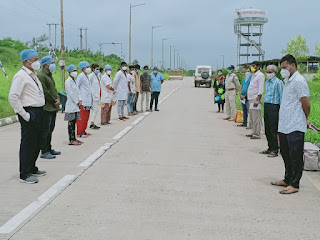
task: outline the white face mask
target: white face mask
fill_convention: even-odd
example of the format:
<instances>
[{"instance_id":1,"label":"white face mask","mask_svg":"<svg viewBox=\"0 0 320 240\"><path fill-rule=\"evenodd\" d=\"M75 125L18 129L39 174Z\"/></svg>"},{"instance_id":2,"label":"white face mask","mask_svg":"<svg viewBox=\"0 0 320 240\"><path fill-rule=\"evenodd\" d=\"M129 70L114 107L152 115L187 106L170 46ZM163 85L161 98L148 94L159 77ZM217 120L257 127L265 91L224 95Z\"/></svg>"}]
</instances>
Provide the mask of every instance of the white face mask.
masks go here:
<instances>
[{"instance_id":1,"label":"white face mask","mask_svg":"<svg viewBox=\"0 0 320 240\"><path fill-rule=\"evenodd\" d=\"M35 70L40 70L41 66L40 61L38 60L34 62L31 64L31 67Z\"/></svg>"},{"instance_id":2,"label":"white face mask","mask_svg":"<svg viewBox=\"0 0 320 240\"><path fill-rule=\"evenodd\" d=\"M245 74L245 78L248 79L252 76L250 72L246 72Z\"/></svg>"},{"instance_id":3,"label":"white face mask","mask_svg":"<svg viewBox=\"0 0 320 240\"><path fill-rule=\"evenodd\" d=\"M122 68L123 71L126 71L127 69L126 65L125 67L124 65Z\"/></svg>"},{"instance_id":4,"label":"white face mask","mask_svg":"<svg viewBox=\"0 0 320 240\"><path fill-rule=\"evenodd\" d=\"M135 74L135 73L134 69L132 72L131 70L131 74Z\"/></svg>"},{"instance_id":5,"label":"white face mask","mask_svg":"<svg viewBox=\"0 0 320 240\"><path fill-rule=\"evenodd\" d=\"M267 73L266 76L267 74L267 79L270 80L274 78L275 77L275 73Z\"/></svg>"},{"instance_id":6,"label":"white face mask","mask_svg":"<svg viewBox=\"0 0 320 240\"><path fill-rule=\"evenodd\" d=\"M77 77L77 72L71 72L70 75L71 76L74 78Z\"/></svg>"},{"instance_id":7,"label":"white face mask","mask_svg":"<svg viewBox=\"0 0 320 240\"><path fill-rule=\"evenodd\" d=\"M290 76L290 72L286 69L282 69L280 73L283 78L289 78Z\"/></svg>"},{"instance_id":8,"label":"white face mask","mask_svg":"<svg viewBox=\"0 0 320 240\"><path fill-rule=\"evenodd\" d=\"M85 69L85 71L87 74L91 73L91 68L89 67Z\"/></svg>"},{"instance_id":9,"label":"white face mask","mask_svg":"<svg viewBox=\"0 0 320 240\"><path fill-rule=\"evenodd\" d=\"M110 70L109 69L106 73L108 73L106 74L110 76L112 71Z\"/></svg>"}]
</instances>

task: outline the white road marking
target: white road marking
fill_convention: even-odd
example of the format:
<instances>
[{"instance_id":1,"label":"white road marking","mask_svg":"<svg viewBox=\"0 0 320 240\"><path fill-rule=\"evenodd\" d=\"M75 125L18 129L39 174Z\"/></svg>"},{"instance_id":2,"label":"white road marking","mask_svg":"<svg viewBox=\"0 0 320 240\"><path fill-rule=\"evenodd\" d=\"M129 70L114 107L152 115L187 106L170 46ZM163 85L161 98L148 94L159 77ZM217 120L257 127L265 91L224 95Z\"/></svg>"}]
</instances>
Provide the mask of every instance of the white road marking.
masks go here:
<instances>
[{"instance_id":1,"label":"white road marking","mask_svg":"<svg viewBox=\"0 0 320 240\"><path fill-rule=\"evenodd\" d=\"M144 116L146 116L150 114L150 112L146 112L145 114L144 112Z\"/></svg>"},{"instance_id":2,"label":"white road marking","mask_svg":"<svg viewBox=\"0 0 320 240\"><path fill-rule=\"evenodd\" d=\"M82 167L89 167L101 157L111 146L112 145L105 145L101 147L98 150L90 156L78 166Z\"/></svg>"},{"instance_id":3,"label":"white road marking","mask_svg":"<svg viewBox=\"0 0 320 240\"><path fill-rule=\"evenodd\" d=\"M112 138L115 140L119 140L120 139L129 132L132 128L131 126L128 126L115 136Z\"/></svg>"},{"instance_id":4,"label":"white road marking","mask_svg":"<svg viewBox=\"0 0 320 240\"><path fill-rule=\"evenodd\" d=\"M140 117L133 122L132 125L136 125L142 121L145 117L146 116L142 116Z\"/></svg>"},{"instance_id":5,"label":"white road marking","mask_svg":"<svg viewBox=\"0 0 320 240\"><path fill-rule=\"evenodd\" d=\"M10 233L34 216L48 203L56 196L61 192L74 180L75 176L73 175L66 175L44 193L35 201L33 202L8 221L2 226L0 228L0 234L8 234Z\"/></svg>"}]
</instances>

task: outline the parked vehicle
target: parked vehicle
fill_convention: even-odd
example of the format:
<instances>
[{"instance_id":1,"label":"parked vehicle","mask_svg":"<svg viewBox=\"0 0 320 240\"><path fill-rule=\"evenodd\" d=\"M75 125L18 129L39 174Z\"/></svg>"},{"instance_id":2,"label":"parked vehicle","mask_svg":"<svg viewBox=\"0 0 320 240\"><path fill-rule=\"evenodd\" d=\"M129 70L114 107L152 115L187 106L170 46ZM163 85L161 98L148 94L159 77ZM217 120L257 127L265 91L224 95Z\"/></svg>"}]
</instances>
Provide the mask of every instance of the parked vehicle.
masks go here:
<instances>
[{"instance_id":1,"label":"parked vehicle","mask_svg":"<svg viewBox=\"0 0 320 240\"><path fill-rule=\"evenodd\" d=\"M195 87L199 87L202 85L206 85L209 89L212 85L212 70L211 66L207 66L201 65L203 66L197 66L196 69L194 76L195 77L194 84L195 82Z\"/></svg>"}]
</instances>

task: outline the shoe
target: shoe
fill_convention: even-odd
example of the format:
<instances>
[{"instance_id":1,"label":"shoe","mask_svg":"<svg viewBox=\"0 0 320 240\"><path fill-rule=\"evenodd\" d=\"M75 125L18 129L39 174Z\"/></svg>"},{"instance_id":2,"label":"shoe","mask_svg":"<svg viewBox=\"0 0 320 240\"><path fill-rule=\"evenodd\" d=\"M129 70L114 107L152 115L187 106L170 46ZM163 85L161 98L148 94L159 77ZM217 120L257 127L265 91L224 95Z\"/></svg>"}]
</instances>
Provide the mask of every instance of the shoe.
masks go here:
<instances>
[{"instance_id":1,"label":"shoe","mask_svg":"<svg viewBox=\"0 0 320 240\"><path fill-rule=\"evenodd\" d=\"M123 119L129 119L129 118L124 116Z\"/></svg>"},{"instance_id":2,"label":"shoe","mask_svg":"<svg viewBox=\"0 0 320 240\"><path fill-rule=\"evenodd\" d=\"M260 136L252 135L254 136L250 137L250 139L260 139Z\"/></svg>"},{"instance_id":3,"label":"shoe","mask_svg":"<svg viewBox=\"0 0 320 240\"><path fill-rule=\"evenodd\" d=\"M247 136L246 134L246 137L250 137L250 138L254 136L252 134L248 134Z\"/></svg>"},{"instance_id":4,"label":"shoe","mask_svg":"<svg viewBox=\"0 0 320 240\"><path fill-rule=\"evenodd\" d=\"M53 149L49 152L53 155L61 155L61 152L60 151L56 151Z\"/></svg>"},{"instance_id":5,"label":"shoe","mask_svg":"<svg viewBox=\"0 0 320 240\"><path fill-rule=\"evenodd\" d=\"M118 120L123 121L125 120L124 117L119 117Z\"/></svg>"},{"instance_id":6,"label":"shoe","mask_svg":"<svg viewBox=\"0 0 320 240\"><path fill-rule=\"evenodd\" d=\"M232 118L227 121L229 121L234 122L235 120L235 118Z\"/></svg>"},{"instance_id":7,"label":"shoe","mask_svg":"<svg viewBox=\"0 0 320 240\"><path fill-rule=\"evenodd\" d=\"M236 125L239 127L247 127L247 125L239 124L241 125Z\"/></svg>"},{"instance_id":8,"label":"shoe","mask_svg":"<svg viewBox=\"0 0 320 240\"><path fill-rule=\"evenodd\" d=\"M91 124L90 127L90 129L94 129L97 130L101 128L95 125L96 124Z\"/></svg>"},{"instance_id":9,"label":"shoe","mask_svg":"<svg viewBox=\"0 0 320 240\"><path fill-rule=\"evenodd\" d=\"M155 109L155 111L159 111L159 109Z\"/></svg>"},{"instance_id":10,"label":"shoe","mask_svg":"<svg viewBox=\"0 0 320 240\"><path fill-rule=\"evenodd\" d=\"M38 183L38 179L35 177L31 175L31 176L28 177L24 179L20 178L19 181L23 183L32 184Z\"/></svg>"},{"instance_id":11,"label":"shoe","mask_svg":"<svg viewBox=\"0 0 320 240\"><path fill-rule=\"evenodd\" d=\"M38 177L45 176L46 175L46 171L44 171L38 170L37 172L32 174L32 176Z\"/></svg>"},{"instance_id":12,"label":"shoe","mask_svg":"<svg viewBox=\"0 0 320 240\"><path fill-rule=\"evenodd\" d=\"M40 157L46 159L54 159L57 157L53 155L49 152L46 153L41 155Z\"/></svg>"}]
</instances>

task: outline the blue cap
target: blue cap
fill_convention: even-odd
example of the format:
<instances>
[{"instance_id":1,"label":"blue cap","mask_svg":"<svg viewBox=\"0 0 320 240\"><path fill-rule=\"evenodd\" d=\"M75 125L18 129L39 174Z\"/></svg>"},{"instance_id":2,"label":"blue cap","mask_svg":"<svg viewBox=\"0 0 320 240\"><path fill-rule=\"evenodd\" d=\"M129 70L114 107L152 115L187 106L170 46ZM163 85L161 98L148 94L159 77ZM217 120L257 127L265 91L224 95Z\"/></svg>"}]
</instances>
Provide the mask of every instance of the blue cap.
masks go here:
<instances>
[{"instance_id":1,"label":"blue cap","mask_svg":"<svg viewBox=\"0 0 320 240\"><path fill-rule=\"evenodd\" d=\"M105 70L112 70L112 67L108 64L109 65L105 65Z\"/></svg>"},{"instance_id":2,"label":"blue cap","mask_svg":"<svg viewBox=\"0 0 320 240\"><path fill-rule=\"evenodd\" d=\"M79 63L79 67L82 69L86 67L89 67L91 65L86 61L82 61Z\"/></svg>"},{"instance_id":3,"label":"blue cap","mask_svg":"<svg viewBox=\"0 0 320 240\"><path fill-rule=\"evenodd\" d=\"M234 65L230 65L228 68L229 70L234 69L235 69Z\"/></svg>"},{"instance_id":4,"label":"blue cap","mask_svg":"<svg viewBox=\"0 0 320 240\"><path fill-rule=\"evenodd\" d=\"M24 62L26 60L30 59L30 58L39 56L37 51L34 49L26 49L22 51L21 50L20 54L22 62Z\"/></svg>"},{"instance_id":5,"label":"blue cap","mask_svg":"<svg viewBox=\"0 0 320 240\"><path fill-rule=\"evenodd\" d=\"M72 64L68 66L67 66L66 70L69 72L71 72L77 70L76 66Z\"/></svg>"},{"instance_id":6,"label":"blue cap","mask_svg":"<svg viewBox=\"0 0 320 240\"><path fill-rule=\"evenodd\" d=\"M51 57L53 56L48 55L44 57L40 60L40 63L43 67L45 64L54 63L55 62L53 58Z\"/></svg>"}]
</instances>

